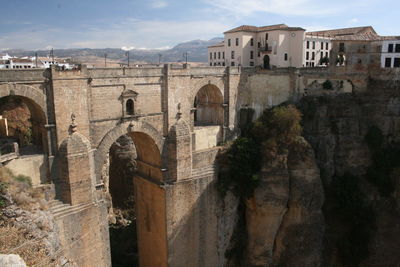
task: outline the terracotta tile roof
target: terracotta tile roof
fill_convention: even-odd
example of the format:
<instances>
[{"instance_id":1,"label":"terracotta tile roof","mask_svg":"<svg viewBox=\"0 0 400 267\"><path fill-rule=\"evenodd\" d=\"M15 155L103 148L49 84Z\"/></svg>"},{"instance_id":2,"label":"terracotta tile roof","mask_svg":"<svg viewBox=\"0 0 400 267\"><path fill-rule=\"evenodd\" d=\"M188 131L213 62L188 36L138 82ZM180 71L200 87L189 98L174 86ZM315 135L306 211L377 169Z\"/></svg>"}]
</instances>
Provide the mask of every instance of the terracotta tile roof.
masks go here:
<instances>
[{"instance_id":1,"label":"terracotta tile roof","mask_svg":"<svg viewBox=\"0 0 400 267\"><path fill-rule=\"evenodd\" d=\"M359 27L345 28L329 30L320 31L306 32L307 35L323 35L337 37L335 36L352 35L356 35L366 33L371 33L376 34L376 33L372 26L362 26L364 27Z\"/></svg>"},{"instance_id":2,"label":"terracotta tile roof","mask_svg":"<svg viewBox=\"0 0 400 267\"><path fill-rule=\"evenodd\" d=\"M228 33L243 32L258 32L269 31L278 30L293 31L302 30L306 31L303 28L299 27L290 27L285 24L275 24L277 25L262 26L260 27L248 25L243 25L227 31L225 32L224 33L224 34Z\"/></svg>"},{"instance_id":3,"label":"terracotta tile roof","mask_svg":"<svg viewBox=\"0 0 400 267\"><path fill-rule=\"evenodd\" d=\"M209 46L208 45L209 49L211 47L219 47L224 46L224 41L220 42L216 44Z\"/></svg>"},{"instance_id":4,"label":"terracotta tile roof","mask_svg":"<svg viewBox=\"0 0 400 267\"><path fill-rule=\"evenodd\" d=\"M400 36L380 36L376 34L366 33L368 34L349 35L337 36L332 40L337 41L374 41L393 40L400 40Z\"/></svg>"},{"instance_id":5,"label":"terracotta tile roof","mask_svg":"<svg viewBox=\"0 0 400 267\"><path fill-rule=\"evenodd\" d=\"M13 63L32 63L32 60L28 59L16 58L12 58L14 59L9 59L13 61Z\"/></svg>"}]
</instances>

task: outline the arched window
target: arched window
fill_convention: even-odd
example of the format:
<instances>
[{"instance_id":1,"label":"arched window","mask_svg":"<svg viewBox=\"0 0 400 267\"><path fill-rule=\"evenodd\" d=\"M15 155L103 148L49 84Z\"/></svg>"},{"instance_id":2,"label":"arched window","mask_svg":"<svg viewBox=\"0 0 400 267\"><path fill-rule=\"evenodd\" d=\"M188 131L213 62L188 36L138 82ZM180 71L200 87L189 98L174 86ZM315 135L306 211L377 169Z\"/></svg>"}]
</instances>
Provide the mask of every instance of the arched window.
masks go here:
<instances>
[{"instance_id":1,"label":"arched window","mask_svg":"<svg viewBox=\"0 0 400 267\"><path fill-rule=\"evenodd\" d=\"M132 99L128 99L126 102L126 114L129 115L133 115L134 113L134 103Z\"/></svg>"}]
</instances>

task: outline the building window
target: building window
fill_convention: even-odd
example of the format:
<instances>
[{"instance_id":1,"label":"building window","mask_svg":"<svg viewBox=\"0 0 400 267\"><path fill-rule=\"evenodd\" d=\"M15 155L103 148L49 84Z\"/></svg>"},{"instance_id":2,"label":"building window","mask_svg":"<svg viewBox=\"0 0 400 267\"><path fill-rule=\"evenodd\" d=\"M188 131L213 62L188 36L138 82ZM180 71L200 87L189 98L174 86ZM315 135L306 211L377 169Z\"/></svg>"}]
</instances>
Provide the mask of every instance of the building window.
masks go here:
<instances>
[{"instance_id":1,"label":"building window","mask_svg":"<svg viewBox=\"0 0 400 267\"><path fill-rule=\"evenodd\" d=\"M308 67L309 66L309 62L306 62L306 66Z\"/></svg>"},{"instance_id":2,"label":"building window","mask_svg":"<svg viewBox=\"0 0 400 267\"><path fill-rule=\"evenodd\" d=\"M254 66L254 62L252 61L250 61L250 66Z\"/></svg>"},{"instance_id":3,"label":"building window","mask_svg":"<svg viewBox=\"0 0 400 267\"><path fill-rule=\"evenodd\" d=\"M225 66L225 62L224 63L223 61L222 66Z\"/></svg>"},{"instance_id":4,"label":"building window","mask_svg":"<svg viewBox=\"0 0 400 267\"><path fill-rule=\"evenodd\" d=\"M223 51L222 54L222 59L225 59L225 56Z\"/></svg>"},{"instance_id":5,"label":"building window","mask_svg":"<svg viewBox=\"0 0 400 267\"><path fill-rule=\"evenodd\" d=\"M328 59L329 56L328 51L327 53L326 51L325 55Z\"/></svg>"},{"instance_id":6,"label":"building window","mask_svg":"<svg viewBox=\"0 0 400 267\"><path fill-rule=\"evenodd\" d=\"M228 45L230 48L231 44L231 39L228 39Z\"/></svg>"},{"instance_id":7,"label":"building window","mask_svg":"<svg viewBox=\"0 0 400 267\"><path fill-rule=\"evenodd\" d=\"M315 66L314 62L311 62L311 67L314 67Z\"/></svg>"},{"instance_id":8,"label":"building window","mask_svg":"<svg viewBox=\"0 0 400 267\"><path fill-rule=\"evenodd\" d=\"M231 66L235 66L235 62L231 62Z\"/></svg>"},{"instance_id":9,"label":"building window","mask_svg":"<svg viewBox=\"0 0 400 267\"><path fill-rule=\"evenodd\" d=\"M268 33L266 33L265 38L265 40L268 40Z\"/></svg>"},{"instance_id":10,"label":"building window","mask_svg":"<svg viewBox=\"0 0 400 267\"><path fill-rule=\"evenodd\" d=\"M262 47L261 46L261 42L258 42L258 48Z\"/></svg>"},{"instance_id":11,"label":"building window","mask_svg":"<svg viewBox=\"0 0 400 267\"><path fill-rule=\"evenodd\" d=\"M321 52L320 55L320 59L324 58L323 57L323 52Z\"/></svg>"},{"instance_id":12,"label":"building window","mask_svg":"<svg viewBox=\"0 0 400 267\"><path fill-rule=\"evenodd\" d=\"M218 52L218 58L219 60L221 56L221 52Z\"/></svg>"},{"instance_id":13,"label":"building window","mask_svg":"<svg viewBox=\"0 0 400 267\"><path fill-rule=\"evenodd\" d=\"M315 49L315 41L313 41L312 48L313 49Z\"/></svg>"},{"instance_id":14,"label":"building window","mask_svg":"<svg viewBox=\"0 0 400 267\"><path fill-rule=\"evenodd\" d=\"M306 46L308 50L310 47L310 41L307 41L307 46Z\"/></svg>"},{"instance_id":15,"label":"building window","mask_svg":"<svg viewBox=\"0 0 400 267\"><path fill-rule=\"evenodd\" d=\"M231 59L234 59L235 57L235 51L231 51Z\"/></svg>"},{"instance_id":16,"label":"building window","mask_svg":"<svg viewBox=\"0 0 400 267\"><path fill-rule=\"evenodd\" d=\"M212 66L212 63L210 61L210 66Z\"/></svg>"},{"instance_id":17,"label":"building window","mask_svg":"<svg viewBox=\"0 0 400 267\"><path fill-rule=\"evenodd\" d=\"M260 57L260 51L258 51L258 57Z\"/></svg>"},{"instance_id":18,"label":"building window","mask_svg":"<svg viewBox=\"0 0 400 267\"><path fill-rule=\"evenodd\" d=\"M309 52L306 52L306 60L309 60Z\"/></svg>"},{"instance_id":19,"label":"building window","mask_svg":"<svg viewBox=\"0 0 400 267\"><path fill-rule=\"evenodd\" d=\"M132 99L128 99L126 103L126 114L129 115L133 115L134 113L134 103Z\"/></svg>"},{"instance_id":20,"label":"building window","mask_svg":"<svg viewBox=\"0 0 400 267\"><path fill-rule=\"evenodd\" d=\"M395 52L398 53L400 53L400 44L396 44L395 48Z\"/></svg>"},{"instance_id":21,"label":"building window","mask_svg":"<svg viewBox=\"0 0 400 267\"><path fill-rule=\"evenodd\" d=\"M239 46L239 38L236 38L236 46Z\"/></svg>"},{"instance_id":22,"label":"building window","mask_svg":"<svg viewBox=\"0 0 400 267\"><path fill-rule=\"evenodd\" d=\"M394 63L393 67L398 68L400 68L400 58L394 58Z\"/></svg>"},{"instance_id":23,"label":"building window","mask_svg":"<svg viewBox=\"0 0 400 267\"><path fill-rule=\"evenodd\" d=\"M324 44L325 43L321 42L321 50L325 49L324 48Z\"/></svg>"},{"instance_id":24,"label":"building window","mask_svg":"<svg viewBox=\"0 0 400 267\"><path fill-rule=\"evenodd\" d=\"M329 48L329 44L330 43L326 42L326 50L330 49Z\"/></svg>"},{"instance_id":25,"label":"building window","mask_svg":"<svg viewBox=\"0 0 400 267\"><path fill-rule=\"evenodd\" d=\"M254 57L254 52L252 51L250 51L250 59L253 59Z\"/></svg>"},{"instance_id":26,"label":"building window","mask_svg":"<svg viewBox=\"0 0 400 267\"><path fill-rule=\"evenodd\" d=\"M388 51L389 53L393 52L393 44L388 44Z\"/></svg>"},{"instance_id":27,"label":"building window","mask_svg":"<svg viewBox=\"0 0 400 267\"><path fill-rule=\"evenodd\" d=\"M288 54L286 52L284 55L284 60L287 61L288 59Z\"/></svg>"},{"instance_id":28,"label":"building window","mask_svg":"<svg viewBox=\"0 0 400 267\"><path fill-rule=\"evenodd\" d=\"M254 46L254 39L252 37L250 40L250 45L253 46Z\"/></svg>"},{"instance_id":29,"label":"building window","mask_svg":"<svg viewBox=\"0 0 400 267\"><path fill-rule=\"evenodd\" d=\"M210 60L212 60L212 53L210 53Z\"/></svg>"},{"instance_id":30,"label":"building window","mask_svg":"<svg viewBox=\"0 0 400 267\"><path fill-rule=\"evenodd\" d=\"M218 64L214 62L214 66L216 66Z\"/></svg>"},{"instance_id":31,"label":"building window","mask_svg":"<svg viewBox=\"0 0 400 267\"><path fill-rule=\"evenodd\" d=\"M312 52L312 56L311 60L315 60L315 52Z\"/></svg>"},{"instance_id":32,"label":"building window","mask_svg":"<svg viewBox=\"0 0 400 267\"><path fill-rule=\"evenodd\" d=\"M339 43L339 52L344 52L345 51L345 47L344 43Z\"/></svg>"},{"instance_id":33,"label":"building window","mask_svg":"<svg viewBox=\"0 0 400 267\"><path fill-rule=\"evenodd\" d=\"M385 68L389 68L392 67L392 58L391 57L387 57L386 59L385 57Z\"/></svg>"}]
</instances>

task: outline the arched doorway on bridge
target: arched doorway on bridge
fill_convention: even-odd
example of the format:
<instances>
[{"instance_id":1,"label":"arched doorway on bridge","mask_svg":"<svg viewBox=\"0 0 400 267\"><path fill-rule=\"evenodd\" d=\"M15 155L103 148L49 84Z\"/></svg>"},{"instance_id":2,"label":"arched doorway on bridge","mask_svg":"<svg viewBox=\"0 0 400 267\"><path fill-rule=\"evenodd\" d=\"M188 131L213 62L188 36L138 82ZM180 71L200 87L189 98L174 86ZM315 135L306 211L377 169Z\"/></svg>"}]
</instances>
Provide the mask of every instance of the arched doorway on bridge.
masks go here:
<instances>
[{"instance_id":1,"label":"arched doorway on bridge","mask_svg":"<svg viewBox=\"0 0 400 267\"><path fill-rule=\"evenodd\" d=\"M211 148L217 146L223 139L222 127L224 123L224 100L220 89L216 86L212 84L207 84L199 89L194 99L194 112L193 116L194 128L194 135L193 150L201 150Z\"/></svg>"},{"instance_id":2,"label":"arched doorway on bridge","mask_svg":"<svg viewBox=\"0 0 400 267\"><path fill-rule=\"evenodd\" d=\"M0 115L7 120L7 127L4 124L4 119L1 124L0 137L2 145L6 145L11 142L17 142L19 146L20 154L36 154L47 153L47 133L45 128L46 120L45 114L40 105L28 97L16 95L11 95L0 98ZM7 131L3 130L7 128Z\"/></svg>"},{"instance_id":3,"label":"arched doorway on bridge","mask_svg":"<svg viewBox=\"0 0 400 267\"><path fill-rule=\"evenodd\" d=\"M223 125L224 117L223 100L223 96L219 88L214 85L209 84L202 87L197 93L194 100L194 106L195 110L194 115L194 122L195 126L216 125Z\"/></svg>"},{"instance_id":4,"label":"arched doorway on bridge","mask_svg":"<svg viewBox=\"0 0 400 267\"><path fill-rule=\"evenodd\" d=\"M270 69L270 57L267 55L266 54L263 58L263 68L266 69Z\"/></svg>"},{"instance_id":5,"label":"arched doorway on bridge","mask_svg":"<svg viewBox=\"0 0 400 267\"><path fill-rule=\"evenodd\" d=\"M110 210L110 243L113 266L166 266L166 242L159 242L166 239L165 216L165 199L164 190L156 183L162 181L161 161L160 151L153 139L147 134L140 132L131 132L118 138L111 146L109 152L108 185L112 206Z\"/></svg>"}]
</instances>

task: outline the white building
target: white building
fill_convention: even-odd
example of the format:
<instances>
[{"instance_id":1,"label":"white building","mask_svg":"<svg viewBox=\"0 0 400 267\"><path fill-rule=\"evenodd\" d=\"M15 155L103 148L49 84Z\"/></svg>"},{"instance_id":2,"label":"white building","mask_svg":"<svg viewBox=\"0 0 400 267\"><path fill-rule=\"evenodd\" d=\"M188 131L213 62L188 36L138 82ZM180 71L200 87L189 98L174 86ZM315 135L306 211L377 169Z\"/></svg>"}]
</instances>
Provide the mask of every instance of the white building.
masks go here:
<instances>
[{"instance_id":1,"label":"white building","mask_svg":"<svg viewBox=\"0 0 400 267\"><path fill-rule=\"evenodd\" d=\"M306 67L323 66L328 64L329 60L329 54L331 47L331 43L332 37L320 35L314 35L311 33L306 33L304 45L303 66Z\"/></svg>"},{"instance_id":2,"label":"white building","mask_svg":"<svg viewBox=\"0 0 400 267\"><path fill-rule=\"evenodd\" d=\"M336 37L345 36L350 36L366 34L376 34L375 30L370 26L337 29L321 31L307 32L302 28L296 27L290 27L284 24L275 25L260 27L243 25L225 32L224 35L224 41L208 48L209 56L208 62L210 66L260 66L265 68L278 67L309 67L324 66L328 64L330 52L332 45L331 41Z\"/></svg>"},{"instance_id":3,"label":"white building","mask_svg":"<svg viewBox=\"0 0 400 267\"><path fill-rule=\"evenodd\" d=\"M384 68L400 68L400 36L394 36L392 37L384 37L384 40L382 41L381 60L381 67Z\"/></svg>"},{"instance_id":4,"label":"white building","mask_svg":"<svg viewBox=\"0 0 400 267\"><path fill-rule=\"evenodd\" d=\"M29 59L25 58L11 58L7 60L0 60L0 68L3 69L29 69L34 68L33 62Z\"/></svg>"},{"instance_id":5,"label":"white building","mask_svg":"<svg viewBox=\"0 0 400 267\"><path fill-rule=\"evenodd\" d=\"M225 56L225 46L224 41L223 41L219 43L208 47L209 57L209 65L212 66L224 66L226 65Z\"/></svg>"},{"instance_id":6,"label":"white building","mask_svg":"<svg viewBox=\"0 0 400 267\"><path fill-rule=\"evenodd\" d=\"M329 61L329 57L330 51L332 47L331 41L336 37L340 38L344 36L366 35L375 34L376 33L372 26L365 26L361 27L357 27L336 29L310 32L307 32L306 35L304 47L304 62L303 66L308 67L320 66L324 66Z\"/></svg>"},{"instance_id":7,"label":"white building","mask_svg":"<svg viewBox=\"0 0 400 267\"><path fill-rule=\"evenodd\" d=\"M304 38L304 29L296 27L290 27L284 24L259 27L244 25L225 32L223 42L209 47L209 65L214 66L262 66L266 68L275 67L300 67L302 64L302 45Z\"/></svg>"}]
</instances>

